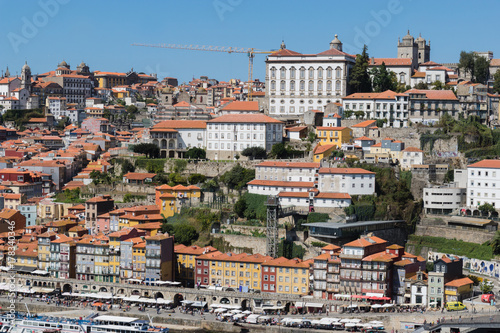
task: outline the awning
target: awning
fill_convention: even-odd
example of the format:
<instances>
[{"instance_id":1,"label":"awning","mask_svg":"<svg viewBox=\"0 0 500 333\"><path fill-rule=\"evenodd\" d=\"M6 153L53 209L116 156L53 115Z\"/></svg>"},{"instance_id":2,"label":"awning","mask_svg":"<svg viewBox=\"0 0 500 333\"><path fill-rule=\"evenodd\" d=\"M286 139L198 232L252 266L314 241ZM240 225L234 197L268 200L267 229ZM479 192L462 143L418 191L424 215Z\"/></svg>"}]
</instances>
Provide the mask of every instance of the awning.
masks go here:
<instances>
[{"instance_id":1,"label":"awning","mask_svg":"<svg viewBox=\"0 0 500 333\"><path fill-rule=\"evenodd\" d=\"M189 306L193 307L197 307L201 308L206 307L204 306L208 303L206 302L198 301L193 303Z\"/></svg>"},{"instance_id":2,"label":"awning","mask_svg":"<svg viewBox=\"0 0 500 333\"><path fill-rule=\"evenodd\" d=\"M38 293L49 293L54 291L54 288L38 287L34 287L32 288L33 292Z\"/></svg>"},{"instance_id":3,"label":"awning","mask_svg":"<svg viewBox=\"0 0 500 333\"><path fill-rule=\"evenodd\" d=\"M128 282L136 282L141 283L144 281L139 279L130 278L130 279L125 280Z\"/></svg>"},{"instance_id":4,"label":"awning","mask_svg":"<svg viewBox=\"0 0 500 333\"><path fill-rule=\"evenodd\" d=\"M21 273L31 273L37 269L36 267L20 266L14 266L14 270Z\"/></svg>"},{"instance_id":5,"label":"awning","mask_svg":"<svg viewBox=\"0 0 500 333\"><path fill-rule=\"evenodd\" d=\"M322 303L311 303L307 302L306 304L305 302L305 307L312 307L317 308L321 308L325 305Z\"/></svg>"},{"instance_id":6,"label":"awning","mask_svg":"<svg viewBox=\"0 0 500 333\"><path fill-rule=\"evenodd\" d=\"M96 302L92 303L92 306L96 306L99 307L104 305L104 303L100 302Z\"/></svg>"},{"instance_id":7,"label":"awning","mask_svg":"<svg viewBox=\"0 0 500 333\"><path fill-rule=\"evenodd\" d=\"M189 305L195 302L193 301L188 300L184 300L180 302L184 305Z\"/></svg>"},{"instance_id":8,"label":"awning","mask_svg":"<svg viewBox=\"0 0 500 333\"><path fill-rule=\"evenodd\" d=\"M38 269L34 271L33 270L32 274L43 275L48 275L49 273L48 271L42 270L38 270Z\"/></svg>"},{"instance_id":9,"label":"awning","mask_svg":"<svg viewBox=\"0 0 500 333\"><path fill-rule=\"evenodd\" d=\"M370 297L369 300L373 300L377 301L381 300L385 301L390 300L392 299L388 297L378 297L374 296L376 297Z\"/></svg>"}]
</instances>

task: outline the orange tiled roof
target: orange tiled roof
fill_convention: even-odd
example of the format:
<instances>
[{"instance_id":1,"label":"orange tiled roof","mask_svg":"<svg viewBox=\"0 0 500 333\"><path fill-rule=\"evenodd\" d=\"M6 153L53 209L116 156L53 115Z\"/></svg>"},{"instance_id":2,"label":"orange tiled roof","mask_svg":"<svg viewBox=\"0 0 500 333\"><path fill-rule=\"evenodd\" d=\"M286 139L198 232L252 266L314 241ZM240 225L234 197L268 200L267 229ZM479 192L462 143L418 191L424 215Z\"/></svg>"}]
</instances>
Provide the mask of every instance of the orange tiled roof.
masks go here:
<instances>
[{"instance_id":1,"label":"orange tiled roof","mask_svg":"<svg viewBox=\"0 0 500 333\"><path fill-rule=\"evenodd\" d=\"M473 282L470 278L466 277L463 278L457 279L456 279L449 282L444 285L447 287L459 287L471 284L473 284Z\"/></svg>"},{"instance_id":2,"label":"orange tiled roof","mask_svg":"<svg viewBox=\"0 0 500 333\"><path fill-rule=\"evenodd\" d=\"M500 168L500 160L484 159L486 160L484 160L468 165L468 167L483 168Z\"/></svg>"},{"instance_id":3,"label":"orange tiled roof","mask_svg":"<svg viewBox=\"0 0 500 333\"><path fill-rule=\"evenodd\" d=\"M220 110L223 111L259 111L259 106L257 101L234 101L232 102L227 104Z\"/></svg>"},{"instance_id":4,"label":"orange tiled roof","mask_svg":"<svg viewBox=\"0 0 500 333\"><path fill-rule=\"evenodd\" d=\"M358 168L320 168L319 171L320 174L375 174L375 173L364 169Z\"/></svg>"},{"instance_id":5,"label":"orange tiled roof","mask_svg":"<svg viewBox=\"0 0 500 333\"><path fill-rule=\"evenodd\" d=\"M255 185L259 186L261 185L265 186L286 187L299 187L314 188L314 182L309 182L279 181L263 180L259 180L255 179L247 183L249 185Z\"/></svg>"},{"instance_id":6,"label":"orange tiled roof","mask_svg":"<svg viewBox=\"0 0 500 333\"><path fill-rule=\"evenodd\" d=\"M269 161L265 161L258 164L257 167L270 167L291 168L312 168L316 169L320 167L320 163L304 162L281 162Z\"/></svg>"},{"instance_id":7,"label":"orange tiled roof","mask_svg":"<svg viewBox=\"0 0 500 333\"><path fill-rule=\"evenodd\" d=\"M369 127L376 123L376 120L367 120L365 121L364 121L355 125L351 126L353 128L364 128Z\"/></svg>"},{"instance_id":8,"label":"orange tiled roof","mask_svg":"<svg viewBox=\"0 0 500 333\"><path fill-rule=\"evenodd\" d=\"M351 199L351 196L347 193L343 193L325 192L321 192L314 198L323 199Z\"/></svg>"},{"instance_id":9,"label":"orange tiled roof","mask_svg":"<svg viewBox=\"0 0 500 333\"><path fill-rule=\"evenodd\" d=\"M263 114L227 114L208 121L208 123L271 123L282 124L283 122L270 117Z\"/></svg>"}]
</instances>

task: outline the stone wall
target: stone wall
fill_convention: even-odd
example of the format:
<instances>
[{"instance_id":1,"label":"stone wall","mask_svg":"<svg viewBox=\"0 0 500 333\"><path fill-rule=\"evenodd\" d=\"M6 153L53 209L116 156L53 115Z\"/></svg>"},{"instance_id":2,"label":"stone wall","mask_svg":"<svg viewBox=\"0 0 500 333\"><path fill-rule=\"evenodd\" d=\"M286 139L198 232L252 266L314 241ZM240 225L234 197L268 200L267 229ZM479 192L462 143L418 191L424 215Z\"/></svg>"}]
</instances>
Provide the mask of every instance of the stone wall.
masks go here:
<instances>
[{"instance_id":1,"label":"stone wall","mask_svg":"<svg viewBox=\"0 0 500 333\"><path fill-rule=\"evenodd\" d=\"M470 230L465 231L461 229L450 228L443 226L417 225L415 235L421 236L444 237L448 239L454 239L469 242L475 243L482 244L493 239L495 232L472 231Z\"/></svg>"}]
</instances>

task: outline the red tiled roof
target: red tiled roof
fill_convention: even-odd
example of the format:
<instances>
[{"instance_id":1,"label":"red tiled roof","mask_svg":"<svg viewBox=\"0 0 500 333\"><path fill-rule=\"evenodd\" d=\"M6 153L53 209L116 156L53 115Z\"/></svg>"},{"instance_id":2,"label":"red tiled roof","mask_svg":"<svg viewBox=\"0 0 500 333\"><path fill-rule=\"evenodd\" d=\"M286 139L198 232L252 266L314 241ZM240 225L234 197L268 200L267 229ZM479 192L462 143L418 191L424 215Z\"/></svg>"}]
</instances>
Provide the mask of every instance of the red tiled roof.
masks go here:
<instances>
[{"instance_id":1,"label":"red tiled roof","mask_svg":"<svg viewBox=\"0 0 500 333\"><path fill-rule=\"evenodd\" d=\"M369 127L376 123L376 120L367 120L365 121L364 121L355 125L351 126L351 128L364 128Z\"/></svg>"},{"instance_id":2,"label":"red tiled roof","mask_svg":"<svg viewBox=\"0 0 500 333\"><path fill-rule=\"evenodd\" d=\"M364 169L358 168L320 168L319 170L319 174L375 174L375 172L372 172Z\"/></svg>"},{"instance_id":3,"label":"red tiled roof","mask_svg":"<svg viewBox=\"0 0 500 333\"><path fill-rule=\"evenodd\" d=\"M130 172L126 174L125 173L124 177L131 180L144 180L148 178L152 178L156 176L156 174L154 173L140 173Z\"/></svg>"},{"instance_id":4,"label":"red tiled roof","mask_svg":"<svg viewBox=\"0 0 500 333\"><path fill-rule=\"evenodd\" d=\"M314 149L313 154L322 154L332 149L336 149L336 145L320 145L318 144Z\"/></svg>"},{"instance_id":5,"label":"red tiled roof","mask_svg":"<svg viewBox=\"0 0 500 333\"><path fill-rule=\"evenodd\" d=\"M320 126L316 127L317 130L326 131L341 131L347 128L348 127L337 127Z\"/></svg>"},{"instance_id":6,"label":"red tiled roof","mask_svg":"<svg viewBox=\"0 0 500 333\"><path fill-rule=\"evenodd\" d=\"M351 196L347 193L343 193L325 192L321 192L314 198L323 199L351 199Z\"/></svg>"},{"instance_id":7,"label":"red tiled roof","mask_svg":"<svg viewBox=\"0 0 500 333\"><path fill-rule=\"evenodd\" d=\"M259 106L257 101L234 101L232 102L227 104L220 110L225 111L230 110L241 111L259 111Z\"/></svg>"},{"instance_id":8,"label":"red tiled roof","mask_svg":"<svg viewBox=\"0 0 500 333\"><path fill-rule=\"evenodd\" d=\"M302 54L297 52L286 49L280 49L280 50L273 53L269 56L293 56L302 55Z\"/></svg>"},{"instance_id":9,"label":"red tiled roof","mask_svg":"<svg viewBox=\"0 0 500 333\"><path fill-rule=\"evenodd\" d=\"M473 284L473 282L470 278L466 277L464 278L456 279L449 282L444 285L447 287L458 287L456 288L466 285Z\"/></svg>"},{"instance_id":10,"label":"red tiled roof","mask_svg":"<svg viewBox=\"0 0 500 333\"><path fill-rule=\"evenodd\" d=\"M270 117L263 114L227 114L208 121L210 123L273 123L282 124L283 122Z\"/></svg>"},{"instance_id":11,"label":"red tiled roof","mask_svg":"<svg viewBox=\"0 0 500 333\"><path fill-rule=\"evenodd\" d=\"M369 60L369 65L372 66L379 66L383 63L387 66L411 66L412 62L413 61L409 58L371 58ZM372 59L375 61L372 65Z\"/></svg>"},{"instance_id":12,"label":"red tiled roof","mask_svg":"<svg viewBox=\"0 0 500 333\"><path fill-rule=\"evenodd\" d=\"M411 89L409 90L404 93L409 94L425 94L427 98L427 99L434 100L454 100L459 101L453 92L454 91L448 90L425 90Z\"/></svg>"},{"instance_id":13,"label":"red tiled roof","mask_svg":"<svg viewBox=\"0 0 500 333\"><path fill-rule=\"evenodd\" d=\"M430 61L420 64L420 66L439 66L442 64L439 64L433 61Z\"/></svg>"},{"instance_id":14,"label":"red tiled roof","mask_svg":"<svg viewBox=\"0 0 500 333\"><path fill-rule=\"evenodd\" d=\"M285 197L302 198L307 198L309 197L309 193L307 192L281 192L277 195L280 197Z\"/></svg>"},{"instance_id":15,"label":"red tiled roof","mask_svg":"<svg viewBox=\"0 0 500 333\"><path fill-rule=\"evenodd\" d=\"M496 160L487 159L468 165L468 167L483 168L500 168L500 160Z\"/></svg>"},{"instance_id":16,"label":"red tiled roof","mask_svg":"<svg viewBox=\"0 0 500 333\"><path fill-rule=\"evenodd\" d=\"M292 168L318 168L320 167L320 163L305 162L282 162L266 161L258 164L257 167L271 167Z\"/></svg>"},{"instance_id":17,"label":"red tiled roof","mask_svg":"<svg viewBox=\"0 0 500 333\"><path fill-rule=\"evenodd\" d=\"M205 121L193 120L165 120L167 121L162 121L152 127L153 130L164 128L179 129L188 129L193 128L202 129L206 129L206 123Z\"/></svg>"},{"instance_id":18,"label":"red tiled roof","mask_svg":"<svg viewBox=\"0 0 500 333\"><path fill-rule=\"evenodd\" d=\"M285 181L279 181L263 180L259 180L255 179L247 183L249 185L255 185L259 186L261 185L265 186L284 187L297 187L314 188L314 182L307 182Z\"/></svg>"}]
</instances>

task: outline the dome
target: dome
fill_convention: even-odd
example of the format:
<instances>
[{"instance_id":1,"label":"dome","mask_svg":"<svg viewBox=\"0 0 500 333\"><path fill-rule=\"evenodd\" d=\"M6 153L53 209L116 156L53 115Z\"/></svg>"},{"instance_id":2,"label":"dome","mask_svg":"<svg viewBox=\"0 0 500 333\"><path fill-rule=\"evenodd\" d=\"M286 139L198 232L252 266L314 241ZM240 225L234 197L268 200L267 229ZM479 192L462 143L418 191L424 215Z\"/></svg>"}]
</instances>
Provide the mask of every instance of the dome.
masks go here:
<instances>
[{"instance_id":1,"label":"dome","mask_svg":"<svg viewBox=\"0 0 500 333\"><path fill-rule=\"evenodd\" d=\"M27 64L27 62L24 63L26 64L22 67L22 71L30 70L30 68Z\"/></svg>"},{"instance_id":2,"label":"dome","mask_svg":"<svg viewBox=\"0 0 500 333\"><path fill-rule=\"evenodd\" d=\"M80 67L84 67L87 65L82 61L80 65L78 66Z\"/></svg>"},{"instance_id":3,"label":"dome","mask_svg":"<svg viewBox=\"0 0 500 333\"><path fill-rule=\"evenodd\" d=\"M331 44L341 44L341 42L338 38L338 35L336 34L335 34L334 38L335 36L334 40L331 41Z\"/></svg>"},{"instance_id":4,"label":"dome","mask_svg":"<svg viewBox=\"0 0 500 333\"><path fill-rule=\"evenodd\" d=\"M409 30L408 29L407 35L403 37L403 40L413 40L413 38L410 34Z\"/></svg>"},{"instance_id":5,"label":"dome","mask_svg":"<svg viewBox=\"0 0 500 333\"><path fill-rule=\"evenodd\" d=\"M342 42L338 39L338 35L336 34L335 33L335 38L330 43L330 49L335 49L337 50L342 51Z\"/></svg>"}]
</instances>

